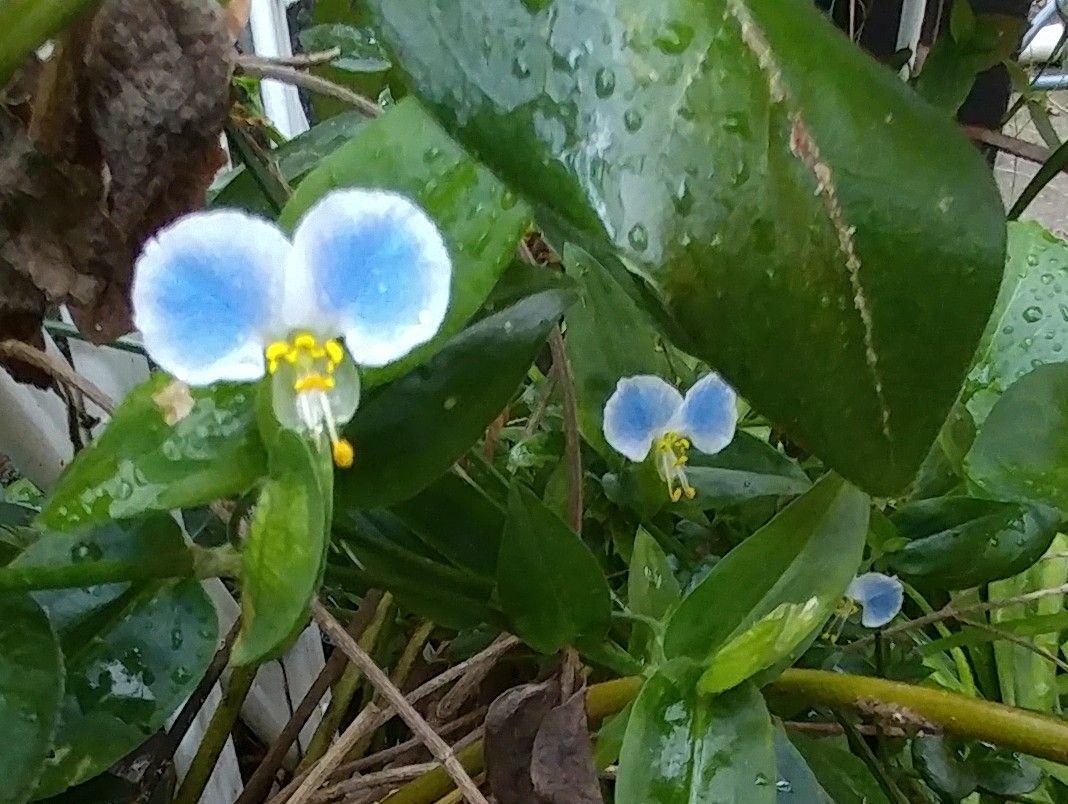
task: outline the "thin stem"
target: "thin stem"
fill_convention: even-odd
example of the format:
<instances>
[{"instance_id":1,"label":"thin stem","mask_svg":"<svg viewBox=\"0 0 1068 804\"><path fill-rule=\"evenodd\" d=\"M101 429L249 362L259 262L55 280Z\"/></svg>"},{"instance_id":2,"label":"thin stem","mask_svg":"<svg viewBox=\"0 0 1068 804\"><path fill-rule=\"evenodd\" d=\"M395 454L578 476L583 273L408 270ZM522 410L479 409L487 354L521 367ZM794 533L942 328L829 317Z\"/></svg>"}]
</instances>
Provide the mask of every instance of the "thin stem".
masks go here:
<instances>
[{"instance_id":1,"label":"thin stem","mask_svg":"<svg viewBox=\"0 0 1068 804\"><path fill-rule=\"evenodd\" d=\"M951 619L958 619L959 615L966 615L1009 607L1049 597L1068 593L1068 583L1054 587L1042 589L1012 597L999 600L982 602L958 608L951 603L932 613L883 630L883 637L890 637L894 635ZM872 642L874 637L865 637L849 644L845 649L854 650Z\"/></svg>"},{"instance_id":2,"label":"thin stem","mask_svg":"<svg viewBox=\"0 0 1068 804\"><path fill-rule=\"evenodd\" d=\"M877 758L855 727L846 717L835 711L834 716L843 730L849 745L853 752L863 761L888 797L896 804L909 804L909 800L899 788L889 773L885 764Z\"/></svg>"},{"instance_id":3,"label":"thin stem","mask_svg":"<svg viewBox=\"0 0 1068 804\"><path fill-rule=\"evenodd\" d=\"M334 47L326 50L308 53L300 53L289 56L265 57L257 57L263 62L277 65L304 68L326 64L338 58L341 54L341 47Z\"/></svg>"},{"instance_id":4,"label":"thin stem","mask_svg":"<svg viewBox=\"0 0 1068 804\"><path fill-rule=\"evenodd\" d=\"M371 733L397 714L393 707L380 708L373 703L364 709L340 736L321 761L304 773L297 776L272 800L272 804L288 801L298 787L314 779L310 784L315 788L319 787L322 783L344 759L350 750L367 734ZM510 637L496 641L478 654L436 676L408 694L407 699L414 704L433 694L464 675L472 666L485 662L494 662L502 655L521 643L517 637Z\"/></svg>"},{"instance_id":5,"label":"thin stem","mask_svg":"<svg viewBox=\"0 0 1068 804\"><path fill-rule=\"evenodd\" d=\"M174 804L197 804L200 799L235 724L241 708L258 671L258 666L242 666L233 669L220 703L207 727L202 741L190 765L183 782L174 798Z\"/></svg>"},{"instance_id":6,"label":"thin stem","mask_svg":"<svg viewBox=\"0 0 1068 804\"><path fill-rule=\"evenodd\" d=\"M420 736L432 754L443 766L471 804L488 804L485 798L453 754L449 745L433 731L415 708L391 682L386 674L375 664L373 660L344 630L317 599L312 606L313 616L320 626L349 657L353 664L361 668L369 681L397 711L400 716L414 733ZM306 781L293 796L293 804L304 801L306 796L315 789L308 790L309 785Z\"/></svg>"},{"instance_id":7,"label":"thin stem","mask_svg":"<svg viewBox=\"0 0 1068 804\"><path fill-rule=\"evenodd\" d=\"M967 618L958 615L957 620L963 624L993 634L999 639L1003 639L1026 649L1054 664L1064 672L1068 672L1068 662L1063 661L1050 651L1025 638L999 628L980 621Z\"/></svg>"},{"instance_id":8,"label":"thin stem","mask_svg":"<svg viewBox=\"0 0 1068 804\"><path fill-rule=\"evenodd\" d=\"M137 561L107 560L82 562L56 566L7 566L0 569L0 592L20 592L44 589L83 588L103 584L129 581L194 576L193 560L184 561L172 555L165 557L141 559Z\"/></svg>"},{"instance_id":9,"label":"thin stem","mask_svg":"<svg viewBox=\"0 0 1068 804\"><path fill-rule=\"evenodd\" d=\"M246 784L235 804L250 804L261 801L267 796L274 781L274 777L311 714L318 706L320 701L340 675L347 662L343 652L335 651L328 659L319 675ZM371 589L364 596L357 611L348 624L348 631L358 640L370 625L383 595L379 590Z\"/></svg>"},{"instance_id":10,"label":"thin stem","mask_svg":"<svg viewBox=\"0 0 1068 804\"><path fill-rule=\"evenodd\" d=\"M354 664L348 663L333 689L330 702L309 743L306 753L296 770L301 771L317 762L327 751L355 694L363 677L361 669ZM374 651L380 634L388 616L392 610L392 596L387 592L380 600L373 620L358 641L360 647L369 652Z\"/></svg>"},{"instance_id":11,"label":"thin stem","mask_svg":"<svg viewBox=\"0 0 1068 804\"><path fill-rule=\"evenodd\" d=\"M256 57L243 55L236 58L236 66L245 74L257 77L277 80L297 86L316 93L332 97L354 107L368 117L376 117L383 111L377 103L327 79L292 67L275 63Z\"/></svg>"},{"instance_id":12,"label":"thin stem","mask_svg":"<svg viewBox=\"0 0 1068 804\"><path fill-rule=\"evenodd\" d=\"M583 515L583 473L581 453L581 441L579 432L577 400L574 377L567 354L561 330L558 324L553 329L549 341L555 372L562 392L565 440L565 457L568 480L568 523L574 532L581 535Z\"/></svg>"},{"instance_id":13,"label":"thin stem","mask_svg":"<svg viewBox=\"0 0 1068 804\"><path fill-rule=\"evenodd\" d=\"M29 363L46 372L57 381L80 392L93 402L104 412L110 415L114 410L115 402L97 386L74 370L68 363L29 344L13 340L0 341L0 357L14 359Z\"/></svg>"},{"instance_id":14,"label":"thin stem","mask_svg":"<svg viewBox=\"0 0 1068 804\"><path fill-rule=\"evenodd\" d=\"M141 775L138 794L132 804L146 804L152 797L167 767L168 762L174 755L214 686L221 676L229 660L231 650L240 628L239 619L228 633L194 692L185 703L169 729L164 740L152 756Z\"/></svg>"}]
</instances>

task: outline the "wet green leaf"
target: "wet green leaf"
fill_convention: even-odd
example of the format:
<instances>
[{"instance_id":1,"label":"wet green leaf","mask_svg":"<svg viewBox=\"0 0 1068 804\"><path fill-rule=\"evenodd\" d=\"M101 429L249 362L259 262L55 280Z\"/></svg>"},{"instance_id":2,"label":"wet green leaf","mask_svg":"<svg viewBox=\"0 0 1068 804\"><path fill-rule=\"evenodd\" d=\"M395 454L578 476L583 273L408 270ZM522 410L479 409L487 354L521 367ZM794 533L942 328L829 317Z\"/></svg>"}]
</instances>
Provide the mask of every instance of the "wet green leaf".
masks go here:
<instances>
[{"instance_id":1,"label":"wet green leaf","mask_svg":"<svg viewBox=\"0 0 1068 804\"><path fill-rule=\"evenodd\" d=\"M762 697L754 685L746 685L718 696L698 695L695 686L695 674L680 661L662 666L643 686L633 705L621 751L615 793L616 804L691 804L695 802L745 802L749 804L771 804L777 800L774 730Z\"/></svg>"},{"instance_id":2,"label":"wet green leaf","mask_svg":"<svg viewBox=\"0 0 1068 804\"><path fill-rule=\"evenodd\" d=\"M470 158L414 100L407 100L360 128L348 141L323 160L297 188L279 219L283 228L291 229L307 209L328 191L340 187L372 187L392 190L406 195L423 207L440 228L453 262L450 305L440 332L432 341L390 365L360 372L365 389L399 377L438 351L450 337L458 333L484 301L512 259L519 239L529 224L530 211L485 168Z\"/></svg>"},{"instance_id":3,"label":"wet green leaf","mask_svg":"<svg viewBox=\"0 0 1068 804\"><path fill-rule=\"evenodd\" d=\"M1035 369L1010 386L990 412L965 460L966 475L985 493L998 499L1044 503L1068 512L1068 364L1049 364Z\"/></svg>"},{"instance_id":4,"label":"wet green leaf","mask_svg":"<svg viewBox=\"0 0 1068 804\"><path fill-rule=\"evenodd\" d=\"M271 446L269 478L261 489L242 554L241 629L230 656L233 665L257 664L280 655L306 624L311 603L322 580L329 523L326 506L330 498L330 481L332 469L327 459L315 452L302 437L291 431L280 428Z\"/></svg>"},{"instance_id":5,"label":"wet green leaf","mask_svg":"<svg viewBox=\"0 0 1068 804\"><path fill-rule=\"evenodd\" d=\"M894 493L906 486L923 461L958 391L1001 283L1004 254L1004 210L987 166L950 120L840 35L808 0L675 0L651 5L637 0L527 2L523 0L372 0L380 33L417 92L449 130L523 195L544 208L544 218L599 255L619 258L658 295L676 332L686 333L684 348L718 368L751 403L837 471L872 492Z\"/></svg>"},{"instance_id":6,"label":"wet green leaf","mask_svg":"<svg viewBox=\"0 0 1068 804\"><path fill-rule=\"evenodd\" d=\"M349 111L323 121L271 151L272 158L276 161L278 174L290 184L296 184L324 158L350 139L369 118L359 112ZM253 176L243 165L234 169L225 179L226 183L209 198L209 204L214 208L241 208L265 217L274 217L274 208Z\"/></svg>"},{"instance_id":7,"label":"wet green leaf","mask_svg":"<svg viewBox=\"0 0 1068 804\"><path fill-rule=\"evenodd\" d=\"M695 451L690 454L690 461L687 467L687 478L697 491L697 499L700 504L717 507L760 497L797 495L807 491L813 484L795 461L763 440L744 432L738 432L728 447L713 456Z\"/></svg>"},{"instance_id":8,"label":"wet green leaf","mask_svg":"<svg viewBox=\"0 0 1068 804\"><path fill-rule=\"evenodd\" d=\"M569 291L554 288L536 294L479 321L451 339L431 360L364 401L345 433L355 446L356 460L352 468L336 473L336 506L339 513L345 510L386 507L416 494L447 471L476 440L512 397L549 332L571 300Z\"/></svg>"},{"instance_id":9,"label":"wet green leaf","mask_svg":"<svg viewBox=\"0 0 1068 804\"><path fill-rule=\"evenodd\" d=\"M673 572L667 556L657 542L644 527L639 527L635 536L630 559L627 586L627 607L632 614L655 621L660 624L660 632L668 614L681 598L681 588ZM657 643L662 634L652 632L652 624L647 622L635 622L632 628L629 651L636 656L646 655L652 662L659 659Z\"/></svg>"},{"instance_id":10,"label":"wet green leaf","mask_svg":"<svg viewBox=\"0 0 1068 804\"><path fill-rule=\"evenodd\" d=\"M968 762L964 746L952 738L935 735L918 737L912 741L912 754L913 762L927 784L940 795L952 801L960 801L975 791L977 784L975 770Z\"/></svg>"},{"instance_id":11,"label":"wet green leaf","mask_svg":"<svg viewBox=\"0 0 1068 804\"><path fill-rule=\"evenodd\" d=\"M789 739L803 757L835 804L890 804L885 794L862 760L851 753L840 738L815 738L796 733L789 733Z\"/></svg>"},{"instance_id":12,"label":"wet green leaf","mask_svg":"<svg viewBox=\"0 0 1068 804\"><path fill-rule=\"evenodd\" d=\"M66 689L52 753L36 789L37 797L50 796L101 772L154 734L192 692L215 652L219 629L215 608L197 580L139 583L105 606L83 616L71 613L58 598L37 596L51 616L54 610L67 623L59 632L66 663Z\"/></svg>"},{"instance_id":13,"label":"wet green leaf","mask_svg":"<svg viewBox=\"0 0 1068 804\"><path fill-rule=\"evenodd\" d=\"M900 550L890 554L887 559L894 571L927 588L953 590L969 588L1014 575L1028 568L1044 554L1057 532L1062 517L1057 510L1045 506L1008 503L964 497L947 497L911 503L898 510L891 519L907 542Z\"/></svg>"},{"instance_id":14,"label":"wet green leaf","mask_svg":"<svg viewBox=\"0 0 1068 804\"><path fill-rule=\"evenodd\" d=\"M1004 283L962 395L962 400L975 425L981 426L993 405L1012 384L1039 365L1068 361L1068 353L1063 351L1068 341L1068 245L1034 221L1014 222L1008 224L1008 252ZM971 440L963 445L966 452Z\"/></svg>"},{"instance_id":15,"label":"wet green leaf","mask_svg":"<svg viewBox=\"0 0 1068 804\"><path fill-rule=\"evenodd\" d=\"M835 804L835 802L822 787L805 759L791 742L780 724L775 730L774 741L778 778L776 782L777 804Z\"/></svg>"},{"instance_id":16,"label":"wet green leaf","mask_svg":"<svg viewBox=\"0 0 1068 804\"><path fill-rule=\"evenodd\" d=\"M315 53L339 48L341 54L329 63L337 69L358 73L380 73L388 71L393 66L387 54L371 29L339 23L316 25L300 31L299 38L304 51Z\"/></svg>"},{"instance_id":17,"label":"wet green leaf","mask_svg":"<svg viewBox=\"0 0 1068 804\"><path fill-rule=\"evenodd\" d=\"M805 604L814 598L822 621L837 605L860 564L868 525L868 497L834 475L827 475L716 564L706 578L686 596L669 622L664 645L668 657L685 656L704 662L734 638L783 604Z\"/></svg>"},{"instance_id":18,"label":"wet green leaf","mask_svg":"<svg viewBox=\"0 0 1068 804\"><path fill-rule=\"evenodd\" d=\"M0 595L0 694L0 728L4 736L4 747L0 754L1 802L14 804L29 800L50 749L63 698L64 678L63 658L57 636L46 614L30 596L23 594Z\"/></svg>"},{"instance_id":19,"label":"wet green leaf","mask_svg":"<svg viewBox=\"0 0 1068 804\"><path fill-rule=\"evenodd\" d=\"M199 505L247 492L264 473L267 459L255 425L253 385L223 384L187 390L194 403L188 413L169 425L163 416L184 413L180 403L166 397L174 380L158 373L130 393L115 412L104 432L77 455L61 476L38 520L45 526L57 530L158 511Z\"/></svg>"},{"instance_id":20,"label":"wet green leaf","mask_svg":"<svg viewBox=\"0 0 1068 804\"><path fill-rule=\"evenodd\" d=\"M607 631L611 609L609 588L597 559L583 541L554 513L526 488L516 485L509 495L508 516L501 545L497 571L498 593L502 608L514 632L533 648L543 653L552 653L582 637L600 637Z\"/></svg>"},{"instance_id":21,"label":"wet green leaf","mask_svg":"<svg viewBox=\"0 0 1068 804\"><path fill-rule=\"evenodd\" d=\"M646 315L604 267L582 249L569 244L564 248L564 262L568 275L576 280L580 288L580 299L569 308L566 317L567 330L566 345L575 380L580 426L583 437L603 455L612 457L616 455L605 441L602 429L604 407L619 379L639 374L659 375L674 382L661 337Z\"/></svg>"}]
</instances>

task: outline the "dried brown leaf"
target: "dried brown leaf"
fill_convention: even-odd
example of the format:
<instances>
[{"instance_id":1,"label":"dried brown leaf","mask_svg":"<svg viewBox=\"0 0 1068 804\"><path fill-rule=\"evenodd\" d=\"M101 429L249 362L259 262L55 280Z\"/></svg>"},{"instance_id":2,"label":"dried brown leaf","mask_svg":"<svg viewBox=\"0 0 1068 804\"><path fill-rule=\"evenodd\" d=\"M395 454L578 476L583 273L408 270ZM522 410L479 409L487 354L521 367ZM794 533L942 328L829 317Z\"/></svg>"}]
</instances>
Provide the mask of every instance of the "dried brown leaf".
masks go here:
<instances>
[{"instance_id":1,"label":"dried brown leaf","mask_svg":"<svg viewBox=\"0 0 1068 804\"><path fill-rule=\"evenodd\" d=\"M544 717L533 744L530 771L534 793L542 804L603 804L587 721L585 705L586 691L582 689L575 693L564 703L554 708Z\"/></svg>"},{"instance_id":2,"label":"dried brown leaf","mask_svg":"<svg viewBox=\"0 0 1068 804\"><path fill-rule=\"evenodd\" d=\"M554 680L541 683L524 685L510 689L501 695L490 705L485 722L485 757L487 780L490 789L498 804L530 804L537 801L531 777L531 758L537 733L545 717L553 707L558 697L558 686Z\"/></svg>"}]
</instances>

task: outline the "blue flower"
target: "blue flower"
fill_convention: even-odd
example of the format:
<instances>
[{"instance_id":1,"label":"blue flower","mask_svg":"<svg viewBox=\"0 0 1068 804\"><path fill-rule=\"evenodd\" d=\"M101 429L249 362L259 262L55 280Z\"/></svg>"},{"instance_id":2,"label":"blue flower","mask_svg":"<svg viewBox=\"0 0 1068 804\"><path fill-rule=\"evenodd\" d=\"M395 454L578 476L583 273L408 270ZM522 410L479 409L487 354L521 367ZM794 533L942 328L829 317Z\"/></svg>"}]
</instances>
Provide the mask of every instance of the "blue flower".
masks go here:
<instances>
[{"instance_id":1,"label":"blue flower","mask_svg":"<svg viewBox=\"0 0 1068 804\"><path fill-rule=\"evenodd\" d=\"M901 610L903 602L903 585L897 578L876 572L868 572L853 579L845 593L847 598L860 606L862 610L861 624L869 628L880 628L892 621Z\"/></svg>"},{"instance_id":2,"label":"blue flower","mask_svg":"<svg viewBox=\"0 0 1068 804\"><path fill-rule=\"evenodd\" d=\"M692 386L685 396L658 376L642 375L621 379L605 405L603 425L604 436L611 447L632 461L643 462L651 452L659 476L666 482L672 501L678 501L684 496L691 499L697 494L686 478L685 469L691 444L703 453L714 454L726 447L734 437L737 421L736 394L716 373L710 373Z\"/></svg>"},{"instance_id":3,"label":"blue flower","mask_svg":"<svg viewBox=\"0 0 1068 804\"><path fill-rule=\"evenodd\" d=\"M206 385L221 381L253 381L270 373L275 412L283 425L319 436L327 432L338 466L352 465L352 446L338 435L338 426L352 418L359 401L360 386L355 364L382 367L436 335L448 307L452 266L443 238L427 215L407 198L386 191L350 189L332 192L319 200L298 224L291 240L273 223L236 210L194 213L176 221L147 242L136 264L132 294L135 321L150 356L174 377L191 385Z\"/></svg>"}]
</instances>

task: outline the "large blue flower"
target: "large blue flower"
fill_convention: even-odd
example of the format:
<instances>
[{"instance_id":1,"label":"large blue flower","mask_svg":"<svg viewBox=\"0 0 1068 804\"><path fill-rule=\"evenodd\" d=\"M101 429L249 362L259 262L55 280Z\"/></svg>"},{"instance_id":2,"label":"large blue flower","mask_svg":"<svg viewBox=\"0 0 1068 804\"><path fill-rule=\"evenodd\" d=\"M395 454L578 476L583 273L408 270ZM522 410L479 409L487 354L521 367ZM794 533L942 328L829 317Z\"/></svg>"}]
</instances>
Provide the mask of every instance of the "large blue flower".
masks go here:
<instances>
[{"instance_id":1,"label":"large blue flower","mask_svg":"<svg viewBox=\"0 0 1068 804\"><path fill-rule=\"evenodd\" d=\"M685 469L691 444L703 453L714 454L727 446L734 437L737 421L736 394L716 373L710 373L692 386L685 396L661 378L653 375L640 375L621 379L604 407L603 431L609 445L632 461L643 462L653 450L655 464L660 477L667 483L671 500L678 501L684 496L692 499L696 492L686 479Z\"/></svg>"},{"instance_id":2,"label":"large blue flower","mask_svg":"<svg viewBox=\"0 0 1068 804\"><path fill-rule=\"evenodd\" d=\"M450 294L451 264L443 238L427 215L407 198L386 191L350 189L324 195L303 217L290 241L273 223L239 211L202 212L183 217L147 242L136 264L132 295L135 319L149 354L161 367L189 385L205 385L224 380L251 381L271 373L276 413L285 426L329 435L338 465L351 464L352 447L337 435L337 425L352 418L359 400L359 379L353 362L376 367L392 362L435 335L446 313ZM336 338L343 335L348 355Z\"/></svg>"}]
</instances>

